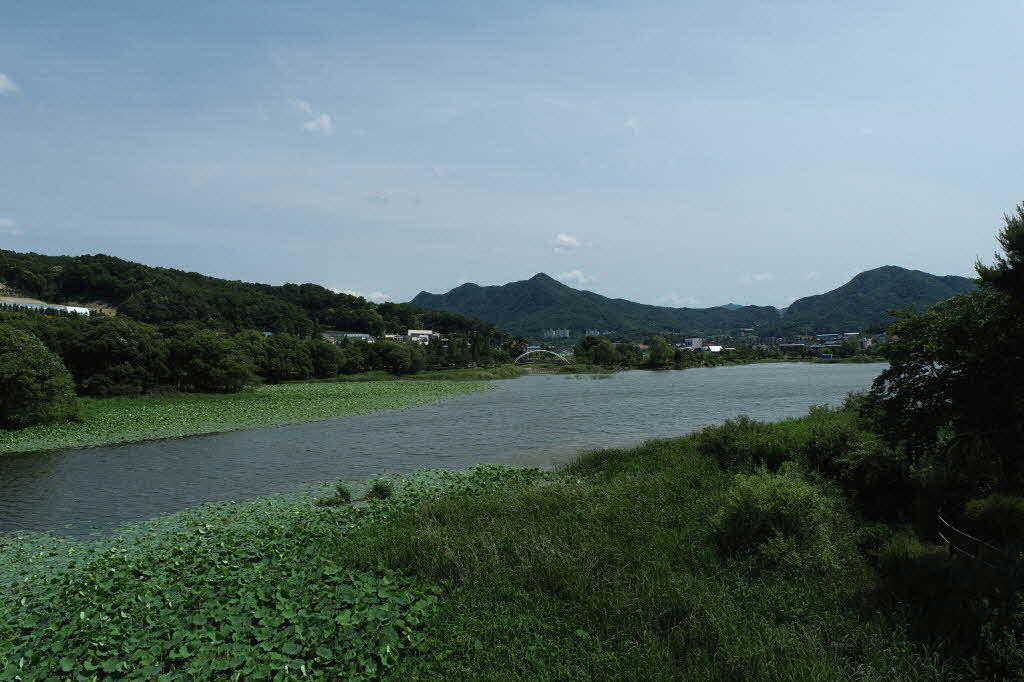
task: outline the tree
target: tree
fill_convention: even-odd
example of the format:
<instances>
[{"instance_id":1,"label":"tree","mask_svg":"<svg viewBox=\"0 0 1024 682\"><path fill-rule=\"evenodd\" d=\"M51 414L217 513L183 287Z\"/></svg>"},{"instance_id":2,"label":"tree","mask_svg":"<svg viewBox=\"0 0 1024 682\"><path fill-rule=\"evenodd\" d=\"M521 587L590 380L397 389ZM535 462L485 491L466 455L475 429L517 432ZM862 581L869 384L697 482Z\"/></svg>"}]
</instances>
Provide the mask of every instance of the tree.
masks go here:
<instances>
[{"instance_id":1,"label":"tree","mask_svg":"<svg viewBox=\"0 0 1024 682\"><path fill-rule=\"evenodd\" d=\"M674 358L673 350L665 338L661 336L655 336L650 343L648 363L653 367L663 367L672 363Z\"/></svg>"},{"instance_id":2,"label":"tree","mask_svg":"<svg viewBox=\"0 0 1024 682\"><path fill-rule=\"evenodd\" d=\"M979 260L975 263L975 268L981 280L993 288L1013 298L1017 304L1024 304L1024 202L1020 202L1010 214L1004 215L1005 227L998 233L997 240L1005 253L995 255L996 261L993 266L986 266Z\"/></svg>"},{"instance_id":3,"label":"tree","mask_svg":"<svg viewBox=\"0 0 1024 682\"><path fill-rule=\"evenodd\" d=\"M1024 439L1024 327L1021 284L1024 280L1024 204L1008 217L998 239L1005 252L992 267L976 264L985 284L980 290L943 301L922 314L900 313L888 331L894 339L880 348L891 364L873 383L869 404L876 425L891 444L900 446L919 470L932 470L969 494L989 489L1016 490L1024 480L1024 462L1019 446Z\"/></svg>"},{"instance_id":4,"label":"tree","mask_svg":"<svg viewBox=\"0 0 1024 682\"><path fill-rule=\"evenodd\" d=\"M0 329L0 429L16 429L34 425L73 420L78 417L78 407L72 378L58 356L45 347L43 343L29 333L4 325Z\"/></svg>"},{"instance_id":5,"label":"tree","mask_svg":"<svg viewBox=\"0 0 1024 682\"><path fill-rule=\"evenodd\" d=\"M314 378L325 378L334 377L341 373L341 369L347 358L344 350L336 345L321 339L315 339L308 342L312 361L313 373Z\"/></svg>"},{"instance_id":6,"label":"tree","mask_svg":"<svg viewBox=\"0 0 1024 682\"><path fill-rule=\"evenodd\" d=\"M282 333L270 335L267 339L266 352L262 365L257 366L259 372L269 383L277 383L287 380L305 379L311 377L313 372L312 359L308 346L300 339L290 334Z\"/></svg>"},{"instance_id":7,"label":"tree","mask_svg":"<svg viewBox=\"0 0 1024 682\"><path fill-rule=\"evenodd\" d=\"M186 391L230 393L241 391L252 380L256 366L246 353L234 342L213 332L202 330L185 337L172 340L170 344L168 362L178 387Z\"/></svg>"},{"instance_id":8,"label":"tree","mask_svg":"<svg viewBox=\"0 0 1024 682\"><path fill-rule=\"evenodd\" d=\"M166 358L167 346L165 340L154 327L121 317L96 316L65 326L75 333L61 336L57 350L74 378L80 394L106 396L143 394L162 384L167 378Z\"/></svg>"}]
</instances>

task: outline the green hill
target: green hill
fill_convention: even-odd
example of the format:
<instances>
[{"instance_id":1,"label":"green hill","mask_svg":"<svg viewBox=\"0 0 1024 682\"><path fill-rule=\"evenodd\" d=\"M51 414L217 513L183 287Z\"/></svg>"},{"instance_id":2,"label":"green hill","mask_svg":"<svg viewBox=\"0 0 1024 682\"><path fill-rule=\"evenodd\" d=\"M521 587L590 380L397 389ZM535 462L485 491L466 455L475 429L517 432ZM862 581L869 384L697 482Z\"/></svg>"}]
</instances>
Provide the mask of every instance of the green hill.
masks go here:
<instances>
[{"instance_id":1,"label":"green hill","mask_svg":"<svg viewBox=\"0 0 1024 682\"><path fill-rule=\"evenodd\" d=\"M771 336L801 333L863 330L875 326L884 326L889 319L888 310L910 308L917 310L973 289L976 285L972 279L954 276L938 276L894 266L886 266L860 273L845 285L827 293L800 298L783 311L770 306L741 306L734 304L702 309L660 307L607 297L567 286L542 273L529 279L498 286L481 286L468 282L444 294L419 293L410 303L415 306L465 315L485 320L517 334L539 338L547 328L569 328L575 335L587 329L617 332L624 336L640 336L655 333L675 333L701 335L733 332L742 328L753 328L761 335Z\"/></svg>"},{"instance_id":2,"label":"green hill","mask_svg":"<svg viewBox=\"0 0 1024 682\"><path fill-rule=\"evenodd\" d=\"M704 309L663 307L637 303L622 299L612 299L592 292L573 289L540 272L530 279L499 286L482 287L468 282L444 294L419 293L410 303L415 306L462 314L486 320L513 333L537 337L547 329L568 328L576 332L587 329L598 329L628 335L658 333L708 334L746 327L760 327L779 322L776 308L765 306L717 307Z\"/></svg>"},{"instance_id":3,"label":"green hill","mask_svg":"<svg viewBox=\"0 0 1024 682\"><path fill-rule=\"evenodd\" d=\"M228 330L252 329L310 335L318 328L371 333L397 332L412 328L431 328L445 333L475 332L498 337L505 334L489 323L442 311L419 309L406 304L389 303L375 304L360 297L337 293L316 284L286 284L279 286L221 279L192 272L149 266L105 255L56 256L0 250L0 285L19 293L53 303L74 302L97 303L116 308L118 314L144 322L158 324L187 321L199 321L211 327Z\"/></svg>"},{"instance_id":4,"label":"green hill","mask_svg":"<svg viewBox=\"0 0 1024 682\"><path fill-rule=\"evenodd\" d=\"M938 302L973 290L977 285L973 279L956 276L940 276L890 265L862 272L841 287L825 293L801 298L790 305L781 321L785 332L825 332L856 331L875 326L884 326L891 318L886 311L909 308L919 311Z\"/></svg>"}]
</instances>

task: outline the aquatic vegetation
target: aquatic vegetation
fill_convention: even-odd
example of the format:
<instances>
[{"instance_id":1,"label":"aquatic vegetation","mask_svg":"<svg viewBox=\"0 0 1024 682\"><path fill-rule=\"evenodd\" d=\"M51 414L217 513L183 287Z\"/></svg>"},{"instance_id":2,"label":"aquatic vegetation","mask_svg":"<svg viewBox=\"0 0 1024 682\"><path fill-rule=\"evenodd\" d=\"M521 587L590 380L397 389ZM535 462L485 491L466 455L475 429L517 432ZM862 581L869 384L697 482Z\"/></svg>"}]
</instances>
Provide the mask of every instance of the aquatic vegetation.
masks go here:
<instances>
[{"instance_id":1,"label":"aquatic vegetation","mask_svg":"<svg viewBox=\"0 0 1024 682\"><path fill-rule=\"evenodd\" d=\"M0 680L121 678L138 679L375 679L402 654L422 646L424 624L436 609L441 586L386 567L355 569L334 548L354 528L375 524L447 490L455 494L512 488L550 476L540 471L482 467L460 472L424 472L394 480L395 496L366 505L326 508L310 504L317 491L205 505L178 514L128 526L114 537L75 542L37 533L0 536L0 666Z\"/></svg>"},{"instance_id":2,"label":"aquatic vegetation","mask_svg":"<svg viewBox=\"0 0 1024 682\"><path fill-rule=\"evenodd\" d=\"M175 394L127 398L81 399L81 422L36 426L14 431L0 432L0 455L6 453L104 445L280 425L371 413L379 410L408 408L486 389L489 385L481 382L406 381L356 382L304 382L262 386L236 394Z\"/></svg>"}]
</instances>

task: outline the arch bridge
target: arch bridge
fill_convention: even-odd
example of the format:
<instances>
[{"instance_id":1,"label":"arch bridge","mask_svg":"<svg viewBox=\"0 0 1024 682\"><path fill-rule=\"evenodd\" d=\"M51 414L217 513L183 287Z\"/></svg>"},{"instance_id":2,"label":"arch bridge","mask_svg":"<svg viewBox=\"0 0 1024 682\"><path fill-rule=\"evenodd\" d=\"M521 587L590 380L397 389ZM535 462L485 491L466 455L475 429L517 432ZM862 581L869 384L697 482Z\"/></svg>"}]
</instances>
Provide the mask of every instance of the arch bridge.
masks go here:
<instances>
[{"instance_id":1,"label":"arch bridge","mask_svg":"<svg viewBox=\"0 0 1024 682\"><path fill-rule=\"evenodd\" d=\"M513 364L517 364L522 358L535 353L544 353L552 355L560 360L567 365L571 364L566 358L552 351L540 349L536 349L534 350L529 350L516 358Z\"/></svg>"}]
</instances>

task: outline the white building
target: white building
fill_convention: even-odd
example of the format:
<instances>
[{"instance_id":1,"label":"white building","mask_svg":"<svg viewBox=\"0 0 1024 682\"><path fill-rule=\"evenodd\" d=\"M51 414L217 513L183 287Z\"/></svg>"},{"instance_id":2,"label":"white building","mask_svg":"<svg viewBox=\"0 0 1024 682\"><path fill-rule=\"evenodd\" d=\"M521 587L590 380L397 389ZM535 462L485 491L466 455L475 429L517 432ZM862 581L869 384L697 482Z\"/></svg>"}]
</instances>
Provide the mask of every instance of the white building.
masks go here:
<instances>
[{"instance_id":1,"label":"white building","mask_svg":"<svg viewBox=\"0 0 1024 682\"><path fill-rule=\"evenodd\" d=\"M692 350L700 350L703 346L703 339L699 337L692 337L690 338L685 338L683 341L683 347Z\"/></svg>"},{"instance_id":2,"label":"white building","mask_svg":"<svg viewBox=\"0 0 1024 682\"><path fill-rule=\"evenodd\" d=\"M701 348L702 351L709 352L717 353L722 351L723 347L719 345L708 345Z\"/></svg>"},{"instance_id":3,"label":"white building","mask_svg":"<svg viewBox=\"0 0 1024 682\"><path fill-rule=\"evenodd\" d=\"M544 338L569 338L570 334L570 330L566 328L564 329L550 329L544 331Z\"/></svg>"},{"instance_id":4,"label":"white building","mask_svg":"<svg viewBox=\"0 0 1024 682\"><path fill-rule=\"evenodd\" d=\"M441 336L431 330L413 329L409 329L407 332L406 338L410 341L426 344L432 339Z\"/></svg>"}]
</instances>

